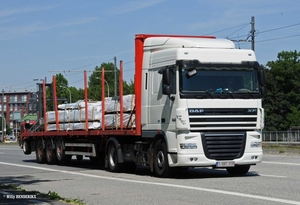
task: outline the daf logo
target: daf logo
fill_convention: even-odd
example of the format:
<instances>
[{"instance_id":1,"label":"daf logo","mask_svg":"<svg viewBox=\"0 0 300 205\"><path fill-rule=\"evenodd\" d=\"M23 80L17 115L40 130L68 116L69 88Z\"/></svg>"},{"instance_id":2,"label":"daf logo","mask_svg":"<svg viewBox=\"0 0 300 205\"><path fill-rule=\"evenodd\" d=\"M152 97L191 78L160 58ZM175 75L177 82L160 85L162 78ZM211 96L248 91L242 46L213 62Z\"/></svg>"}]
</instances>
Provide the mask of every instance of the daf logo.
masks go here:
<instances>
[{"instance_id":1,"label":"daf logo","mask_svg":"<svg viewBox=\"0 0 300 205\"><path fill-rule=\"evenodd\" d=\"M255 108L251 109L249 109L248 108L247 113L254 113L258 110Z\"/></svg>"},{"instance_id":2,"label":"daf logo","mask_svg":"<svg viewBox=\"0 0 300 205\"><path fill-rule=\"evenodd\" d=\"M199 109L201 108L197 109L196 108L194 109L189 109L189 113L204 113L204 109Z\"/></svg>"}]
</instances>

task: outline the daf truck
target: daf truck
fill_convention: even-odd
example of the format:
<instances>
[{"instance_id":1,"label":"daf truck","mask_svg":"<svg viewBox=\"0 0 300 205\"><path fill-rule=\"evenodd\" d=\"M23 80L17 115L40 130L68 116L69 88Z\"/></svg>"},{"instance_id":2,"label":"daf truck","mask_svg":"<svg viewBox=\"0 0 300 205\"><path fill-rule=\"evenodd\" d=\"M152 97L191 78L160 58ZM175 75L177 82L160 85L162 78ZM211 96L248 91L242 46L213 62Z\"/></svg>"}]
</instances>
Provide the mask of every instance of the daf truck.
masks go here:
<instances>
[{"instance_id":1,"label":"daf truck","mask_svg":"<svg viewBox=\"0 0 300 205\"><path fill-rule=\"evenodd\" d=\"M102 100L98 105L88 102L88 91L85 71L85 98L79 110L58 110L59 102L56 95L56 80L54 76L51 83L44 82L40 84L38 92L39 119L35 125L21 135L22 146L25 154L35 153L37 162L51 164L55 163L62 164L69 162L72 156L76 156L80 160L84 156L90 157L91 160L105 165L109 171L119 172L125 169L131 170L138 166L149 166L157 177L168 177L175 168L206 167L225 169L232 175L243 175L247 173L251 166L261 162L263 157L262 144L262 130L264 126L264 110L262 106L262 100L266 92L264 71L257 61L254 51L246 49L237 49L232 41L208 36L165 35L157 34L136 34L135 39L135 72L134 83L135 91L130 100L131 105L129 109L125 108L122 87L120 82L120 96L116 99L106 98L104 89L105 69L102 69ZM50 111L47 107L46 88L52 91L53 107ZM70 116L79 116L78 112L83 118L72 120ZM108 110L110 103L114 104L115 110ZM120 70L121 74L124 66L120 63Z\"/></svg>"}]
</instances>

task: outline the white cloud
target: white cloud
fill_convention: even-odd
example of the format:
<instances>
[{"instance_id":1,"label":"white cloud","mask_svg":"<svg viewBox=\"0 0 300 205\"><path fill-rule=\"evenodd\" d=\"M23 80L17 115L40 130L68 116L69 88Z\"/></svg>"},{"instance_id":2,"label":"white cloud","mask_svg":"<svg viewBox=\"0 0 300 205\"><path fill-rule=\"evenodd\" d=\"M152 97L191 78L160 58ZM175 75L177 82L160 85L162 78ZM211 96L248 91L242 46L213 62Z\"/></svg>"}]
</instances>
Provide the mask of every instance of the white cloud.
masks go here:
<instances>
[{"instance_id":1,"label":"white cloud","mask_svg":"<svg viewBox=\"0 0 300 205\"><path fill-rule=\"evenodd\" d=\"M6 17L19 14L28 13L39 11L48 10L56 7L58 6L50 6L48 7L27 7L23 8L13 9L0 10L0 17Z\"/></svg>"},{"instance_id":2,"label":"white cloud","mask_svg":"<svg viewBox=\"0 0 300 205\"><path fill-rule=\"evenodd\" d=\"M44 24L40 22L36 22L29 25L24 26L10 27L3 27L3 25L0 29L0 40L4 40L13 38L25 35L29 35L37 33L35 32L46 31L51 30L56 28L74 26L88 23L93 21L98 20L98 18L88 17L86 18L82 18L74 20L59 22L55 24L49 25Z\"/></svg>"},{"instance_id":3,"label":"white cloud","mask_svg":"<svg viewBox=\"0 0 300 205\"><path fill-rule=\"evenodd\" d=\"M108 11L108 13L112 15L116 15L120 14L127 13L139 10L164 2L166 0L154 0L142 1L138 0L136 1L131 1L119 6L115 7Z\"/></svg>"}]
</instances>

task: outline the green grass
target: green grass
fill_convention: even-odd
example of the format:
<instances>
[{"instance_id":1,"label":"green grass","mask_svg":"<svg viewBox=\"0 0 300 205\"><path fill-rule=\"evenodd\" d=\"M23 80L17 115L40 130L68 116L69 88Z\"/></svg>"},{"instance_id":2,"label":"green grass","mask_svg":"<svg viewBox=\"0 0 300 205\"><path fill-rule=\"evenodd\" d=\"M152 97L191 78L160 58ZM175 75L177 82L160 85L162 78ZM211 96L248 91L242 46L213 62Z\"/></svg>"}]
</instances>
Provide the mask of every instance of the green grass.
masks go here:
<instances>
[{"instance_id":1,"label":"green grass","mask_svg":"<svg viewBox=\"0 0 300 205\"><path fill-rule=\"evenodd\" d=\"M83 205L85 204L81 201L83 200L75 199L65 199L59 196L58 193L50 191L48 192L48 196L50 196L50 199L55 200L60 200L70 204L79 205Z\"/></svg>"},{"instance_id":2,"label":"green grass","mask_svg":"<svg viewBox=\"0 0 300 205\"><path fill-rule=\"evenodd\" d=\"M279 151L279 153L285 153L285 149L284 148L280 148Z\"/></svg>"},{"instance_id":3,"label":"green grass","mask_svg":"<svg viewBox=\"0 0 300 205\"><path fill-rule=\"evenodd\" d=\"M274 153L287 154L300 154L300 145L296 144L269 144L265 143L267 144L263 144L263 150L267 152L270 151Z\"/></svg>"},{"instance_id":4,"label":"green grass","mask_svg":"<svg viewBox=\"0 0 300 205\"><path fill-rule=\"evenodd\" d=\"M62 200L62 198L55 192L49 191L48 194L50 197L50 199L55 200Z\"/></svg>"}]
</instances>

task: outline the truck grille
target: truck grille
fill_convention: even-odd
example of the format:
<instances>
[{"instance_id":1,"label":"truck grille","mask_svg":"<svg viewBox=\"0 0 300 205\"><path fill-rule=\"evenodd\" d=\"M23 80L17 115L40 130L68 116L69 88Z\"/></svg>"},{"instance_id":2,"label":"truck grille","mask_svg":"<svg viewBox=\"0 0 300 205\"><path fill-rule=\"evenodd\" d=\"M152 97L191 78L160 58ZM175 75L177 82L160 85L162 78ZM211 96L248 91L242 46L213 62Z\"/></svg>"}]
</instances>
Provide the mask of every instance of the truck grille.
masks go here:
<instances>
[{"instance_id":1,"label":"truck grille","mask_svg":"<svg viewBox=\"0 0 300 205\"><path fill-rule=\"evenodd\" d=\"M202 141L203 147L206 157L210 159L223 160L230 160L242 157L242 156L244 152L246 139L246 133L244 132L231 133L221 132L211 132L209 133L201 133L202 135Z\"/></svg>"},{"instance_id":2,"label":"truck grille","mask_svg":"<svg viewBox=\"0 0 300 205\"><path fill-rule=\"evenodd\" d=\"M191 131L202 130L221 130L219 129L226 130L237 130L256 129L257 121L257 108L208 108L204 109L200 108L189 108L188 111L189 115L190 127Z\"/></svg>"}]
</instances>

